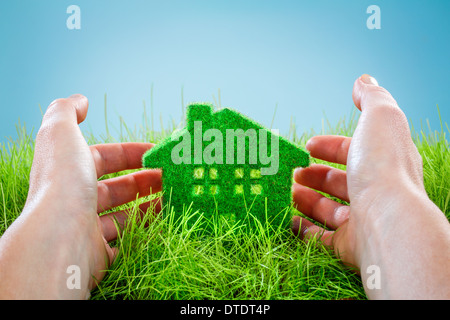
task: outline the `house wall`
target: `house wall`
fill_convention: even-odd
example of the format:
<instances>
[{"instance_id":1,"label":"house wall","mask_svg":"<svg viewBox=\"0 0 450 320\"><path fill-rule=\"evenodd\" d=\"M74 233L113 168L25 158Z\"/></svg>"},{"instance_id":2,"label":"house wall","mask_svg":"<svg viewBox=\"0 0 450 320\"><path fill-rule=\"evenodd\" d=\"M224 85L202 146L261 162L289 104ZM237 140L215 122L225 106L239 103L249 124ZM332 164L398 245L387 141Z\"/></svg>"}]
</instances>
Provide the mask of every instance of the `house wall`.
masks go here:
<instances>
[{"instance_id":1,"label":"house wall","mask_svg":"<svg viewBox=\"0 0 450 320\"><path fill-rule=\"evenodd\" d=\"M165 188L163 198L163 204L169 204L173 206L177 216L183 215L191 204L191 214L198 210L207 218L222 216L232 221L247 221L250 213L261 221L265 221L267 211L267 217L274 220L274 226L282 223L283 217L278 214L291 204L291 194L292 174L286 173L275 176L257 176L254 171L260 169L256 166L230 165L222 166L185 165L167 169L172 170L169 174L163 171L163 181ZM252 222L252 218L247 222Z\"/></svg>"}]
</instances>

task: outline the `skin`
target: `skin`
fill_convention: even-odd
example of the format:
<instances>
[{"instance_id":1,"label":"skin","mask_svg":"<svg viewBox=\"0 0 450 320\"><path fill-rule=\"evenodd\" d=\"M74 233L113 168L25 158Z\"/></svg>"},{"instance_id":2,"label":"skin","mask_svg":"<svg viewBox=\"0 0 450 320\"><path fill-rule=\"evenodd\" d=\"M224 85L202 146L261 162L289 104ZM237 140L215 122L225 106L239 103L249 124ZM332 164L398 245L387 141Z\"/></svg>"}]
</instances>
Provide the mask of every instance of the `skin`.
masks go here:
<instances>
[{"instance_id":1,"label":"skin","mask_svg":"<svg viewBox=\"0 0 450 320\"><path fill-rule=\"evenodd\" d=\"M91 291L104 276L104 272L113 260L117 249L109 246L108 242L117 237L117 230L112 219L117 219L119 224L125 223L127 212L117 212L99 217L99 213L136 199L137 193L141 197L161 190L161 172L157 170L147 170L97 182L98 178L106 174L141 167L141 156L154 144L140 143L106 144L89 147L84 139L78 126L86 117L88 106L88 100L83 95L75 95L65 99L59 99L50 104L44 116L42 124L36 138L35 152L30 177L30 186L27 201L21 214L0 239L0 299L86 299ZM66 282L68 277L67 268L72 265L80 266L81 289L68 289ZM155 211L160 211L159 202L143 204L140 209L144 211L151 205L155 207Z\"/></svg>"},{"instance_id":2,"label":"skin","mask_svg":"<svg viewBox=\"0 0 450 320\"><path fill-rule=\"evenodd\" d=\"M334 230L327 231L300 217L293 218L293 231L306 241L312 237L317 237L333 249L345 264L351 265L359 270L369 298L450 298L448 282L450 275L450 226L443 213L429 200L424 189L421 159L411 139L406 118L389 93L378 85L373 78L365 75L355 81L353 96L355 104L362 112L357 128L352 139L338 136L316 136L308 142L307 147L313 157L347 165L347 172L320 165L296 171L294 175L293 200L304 214ZM48 108L37 136L28 197L22 213L0 239L0 299L84 299L103 277L105 271L114 259L117 250L107 243L118 236L113 218L121 225L126 224L127 212L116 212L99 217L99 213L136 199L136 195L144 196L161 190L161 172L157 170L146 170L107 180L97 181L104 174L141 167L141 155L154 145L146 143L129 143L88 146L78 126L86 117L89 102L84 96L75 95L68 98L55 100ZM365 285L369 275L366 271L369 265L378 265L381 273L381 289L370 289ZM67 268L72 265L80 266L81 288L72 290L67 287ZM349 202L350 206L341 205L320 195L312 189L323 191ZM159 201L140 206L144 213L150 205L159 211Z\"/></svg>"},{"instance_id":3,"label":"skin","mask_svg":"<svg viewBox=\"0 0 450 320\"><path fill-rule=\"evenodd\" d=\"M352 138L337 136L315 136L305 145L312 157L347 165L347 172L316 163L307 168L296 170L294 174L293 199L300 211L310 218L327 226L331 230L326 230L301 217L293 217L293 231L305 240L318 236L322 242L332 248L345 264L355 267L361 275L367 296L372 299L450 299L450 288L448 281L450 274L450 226L445 216L427 196L423 183L422 160L411 138L407 119L387 90L379 86L375 79L365 74L354 82L353 99L356 107L362 112L356 129ZM369 265L379 267L381 284L380 288L368 288L367 281L373 272ZM319 190L349 202L349 206L340 204L319 194L314 190Z\"/></svg>"}]
</instances>

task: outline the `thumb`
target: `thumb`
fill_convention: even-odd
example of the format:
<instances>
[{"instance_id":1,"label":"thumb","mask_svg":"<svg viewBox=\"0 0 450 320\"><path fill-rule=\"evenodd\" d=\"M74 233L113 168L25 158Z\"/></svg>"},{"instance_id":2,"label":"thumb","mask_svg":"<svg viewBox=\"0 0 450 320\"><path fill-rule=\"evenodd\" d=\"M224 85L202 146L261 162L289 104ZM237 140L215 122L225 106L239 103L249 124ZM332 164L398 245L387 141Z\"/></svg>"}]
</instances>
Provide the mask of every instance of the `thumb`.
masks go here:
<instances>
[{"instance_id":1,"label":"thumb","mask_svg":"<svg viewBox=\"0 0 450 320\"><path fill-rule=\"evenodd\" d=\"M40 191L53 186L58 186L54 189L62 190L64 186L68 186L67 181L81 181L89 170L93 165L90 151L78 125L81 122L86 118L88 106L88 99L82 95L73 95L67 98L54 100L49 106L42 120L41 126L36 136L35 149L32 166L30 174L30 188L27 201L31 201L37 197L43 195ZM80 172L79 168L85 168L84 172ZM68 174L72 177L67 178Z\"/></svg>"},{"instance_id":2,"label":"thumb","mask_svg":"<svg viewBox=\"0 0 450 320\"><path fill-rule=\"evenodd\" d=\"M381 107L393 108L398 109L398 104L389 92L378 84L377 80L369 75L364 74L357 79L354 84L352 96L355 105L359 110L363 111L367 109L371 109Z\"/></svg>"},{"instance_id":3,"label":"thumb","mask_svg":"<svg viewBox=\"0 0 450 320\"><path fill-rule=\"evenodd\" d=\"M49 106L44 116L43 122L49 121L66 120L70 121L75 120L78 124L85 120L87 114L88 106L88 99L84 96L80 94L75 94L67 98L62 98L54 100Z\"/></svg>"},{"instance_id":4,"label":"thumb","mask_svg":"<svg viewBox=\"0 0 450 320\"><path fill-rule=\"evenodd\" d=\"M359 129L368 135L384 136L383 140L387 141L393 138L405 137L410 135L409 126L407 119L405 115L398 105L396 101L388 91L379 85L376 79L366 74L355 80L352 95L355 106L362 112L360 119Z\"/></svg>"},{"instance_id":5,"label":"thumb","mask_svg":"<svg viewBox=\"0 0 450 320\"><path fill-rule=\"evenodd\" d=\"M388 148L389 142L393 139L399 139L409 137L410 135L409 125L406 116L400 108L396 101L388 91L379 85L376 79L366 74L364 74L355 81L352 94L353 100L355 105L362 113L360 118L359 127L358 133L363 133L368 136L378 136Z\"/></svg>"},{"instance_id":6,"label":"thumb","mask_svg":"<svg viewBox=\"0 0 450 320\"><path fill-rule=\"evenodd\" d=\"M386 89L378 85L377 79L365 74L355 80L352 94L355 105L361 112L357 127L354 132L348 156L347 176L359 177L349 182L349 193L356 188L352 188L358 180L359 187L369 185L376 181L391 181L403 177L407 177L418 185L422 183L421 158L412 140L407 117L399 107L396 101Z\"/></svg>"}]
</instances>

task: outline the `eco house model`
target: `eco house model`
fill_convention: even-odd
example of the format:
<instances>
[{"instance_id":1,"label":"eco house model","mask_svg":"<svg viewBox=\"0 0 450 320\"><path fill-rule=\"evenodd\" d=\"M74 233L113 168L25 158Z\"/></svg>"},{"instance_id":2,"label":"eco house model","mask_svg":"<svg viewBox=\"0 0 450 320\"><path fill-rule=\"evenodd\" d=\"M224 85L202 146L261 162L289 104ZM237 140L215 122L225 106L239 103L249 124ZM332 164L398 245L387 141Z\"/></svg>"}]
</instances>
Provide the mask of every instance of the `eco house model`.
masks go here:
<instances>
[{"instance_id":1,"label":"eco house model","mask_svg":"<svg viewBox=\"0 0 450 320\"><path fill-rule=\"evenodd\" d=\"M250 213L261 222L268 221L276 226L283 222L284 214L291 204L292 171L297 167L305 167L309 165L309 154L305 151L274 132L270 131L236 111L226 108L214 112L211 104L190 104L187 109L186 127L175 131L167 138L146 152L143 157L143 168L162 168L163 204L172 206L176 217L180 217L191 205L192 212L198 211L208 217L218 214L226 217L232 221L243 221L252 223L253 219L247 219Z\"/></svg>"}]
</instances>

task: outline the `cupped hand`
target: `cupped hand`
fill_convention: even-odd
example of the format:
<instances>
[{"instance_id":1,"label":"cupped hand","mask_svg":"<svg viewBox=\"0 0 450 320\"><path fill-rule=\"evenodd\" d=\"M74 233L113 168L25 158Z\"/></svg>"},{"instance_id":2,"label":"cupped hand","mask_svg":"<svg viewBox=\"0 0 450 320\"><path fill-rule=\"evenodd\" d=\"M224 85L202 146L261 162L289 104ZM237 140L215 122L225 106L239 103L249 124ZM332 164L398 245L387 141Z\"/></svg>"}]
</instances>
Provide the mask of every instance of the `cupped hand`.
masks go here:
<instances>
[{"instance_id":1,"label":"cupped hand","mask_svg":"<svg viewBox=\"0 0 450 320\"><path fill-rule=\"evenodd\" d=\"M144 152L154 145L150 143L123 143L88 146L78 126L86 117L88 108L88 101L83 95L75 95L68 98L55 100L48 108L36 138L35 151L30 177L30 186L26 204L22 213L4 234L0 242L0 279L2 286L0 293L1 297L34 298L85 298L103 277L106 269L114 260L116 249L109 246L108 242L116 238L118 230L115 221L123 226L127 217L127 211L115 212L98 216L103 212L136 199L161 190L161 172L157 170L138 171L114 178L98 181L101 176L125 170L141 168L141 158ZM68 277L67 268L72 265L79 266L82 286L78 289L68 288L66 281ZM152 204L157 212L159 201L141 204L140 209L144 211ZM38 275L31 282L29 278L30 273Z\"/></svg>"},{"instance_id":2,"label":"cupped hand","mask_svg":"<svg viewBox=\"0 0 450 320\"><path fill-rule=\"evenodd\" d=\"M319 236L325 244L331 246L345 263L360 268L361 243L361 230L364 226L365 220L372 207L382 207L391 201L393 195L399 196L398 189L425 194L422 171L422 160L411 138L408 122L404 114L388 91L379 86L375 79L367 75L363 75L355 81L353 89L353 99L356 107L362 112L352 138L341 136L318 136L311 138L305 146L310 152L311 156L328 162L346 165L346 171L320 164L314 164L307 168L296 170L294 174L293 199L300 212L328 227L331 231L318 226L307 220L299 217L294 218L294 231L304 237ZM329 199L315 190L326 193L349 203L348 205Z\"/></svg>"},{"instance_id":3,"label":"cupped hand","mask_svg":"<svg viewBox=\"0 0 450 320\"><path fill-rule=\"evenodd\" d=\"M313 220L325 225L325 229L298 215L293 220L293 231L305 240L316 236L326 245L332 248L345 264L355 267L361 275L368 298L407 298L448 299L450 292L446 284L450 275L449 261L450 243L450 226L443 212L429 199L424 187L422 168L422 159L412 140L406 117L388 91L379 86L375 79L367 75L363 75L355 81L353 89L353 100L361 115L352 138L340 136L317 136L309 140L306 146L312 157L335 163L346 165L346 171L320 164L314 164L307 168L296 170L294 174L293 199L299 210ZM349 205L339 203L322 195L317 190L346 201ZM378 270L376 286L369 282L372 270Z\"/></svg>"}]
</instances>

